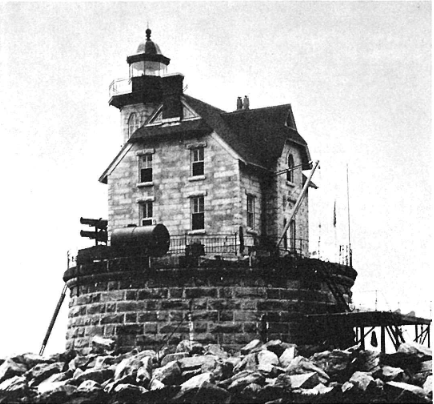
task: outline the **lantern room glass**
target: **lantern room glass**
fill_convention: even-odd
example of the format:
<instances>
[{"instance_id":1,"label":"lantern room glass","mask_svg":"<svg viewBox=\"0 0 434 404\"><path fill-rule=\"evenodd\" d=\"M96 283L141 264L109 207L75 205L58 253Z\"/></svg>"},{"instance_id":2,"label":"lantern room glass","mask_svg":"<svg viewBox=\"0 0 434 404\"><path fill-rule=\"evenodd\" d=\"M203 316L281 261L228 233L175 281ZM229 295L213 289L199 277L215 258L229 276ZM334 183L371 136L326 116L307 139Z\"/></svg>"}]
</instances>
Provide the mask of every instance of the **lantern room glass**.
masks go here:
<instances>
[{"instance_id":1,"label":"lantern room glass","mask_svg":"<svg viewBox=\"0 0 434 404\"><path fill-rule=\"evenodd\" d=\"M130 77L137 77L145 75L150 76L160 76L165 74L167 70L167 66L161 62L145 61L138 61L140 62L135 62L130 65Z\"/></svg>"}]
</instances>

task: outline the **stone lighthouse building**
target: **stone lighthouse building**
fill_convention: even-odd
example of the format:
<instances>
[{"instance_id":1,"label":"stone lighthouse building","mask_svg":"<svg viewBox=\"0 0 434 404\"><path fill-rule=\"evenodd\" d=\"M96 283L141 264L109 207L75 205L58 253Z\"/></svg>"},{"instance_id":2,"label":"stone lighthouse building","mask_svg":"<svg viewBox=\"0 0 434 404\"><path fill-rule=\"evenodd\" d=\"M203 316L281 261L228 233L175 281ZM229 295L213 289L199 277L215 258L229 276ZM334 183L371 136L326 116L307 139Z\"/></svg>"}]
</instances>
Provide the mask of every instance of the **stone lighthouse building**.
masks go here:
<instances>
[{"instance_id":1,"label":"stone lighthouse building","mask_svg":"<svg viewBox=\"0 0 434 404\"><path fill-rule=\"evenodd\" d=\"M308 226L308 192L301 194L307 179L302 171L312 168L308 145L298 131L290 104L251 109L248 97L234 99L235 110L227 112L184 93L183 75L166 73L170 59L163 55L148 29L146 42L139 45L136 54L127 57L130 78L111 83L109 104L120 110L123 147L98 179L108 187L108 245L79 252L77 265L66 272L64 278L71 290L71 298L67 344L86 350L95 334L116 338L120 348L128 349L134 346L153 347L174 343L188 336L202 343L217 343L235 347L259 336L296 342L308 334L303 325L303 314L343 310L349 299L356 274L352 268L309 259ZM163 254L153 254L152 249L129 249L130 245L142 242L133 233L151 237L162 223L170 236L170 244ZM123 251L116 250L116 235L120 232L132 236L123 239ZM287 223L296 202L300 207L296 215Z\"/></svg>"}]
</instances>

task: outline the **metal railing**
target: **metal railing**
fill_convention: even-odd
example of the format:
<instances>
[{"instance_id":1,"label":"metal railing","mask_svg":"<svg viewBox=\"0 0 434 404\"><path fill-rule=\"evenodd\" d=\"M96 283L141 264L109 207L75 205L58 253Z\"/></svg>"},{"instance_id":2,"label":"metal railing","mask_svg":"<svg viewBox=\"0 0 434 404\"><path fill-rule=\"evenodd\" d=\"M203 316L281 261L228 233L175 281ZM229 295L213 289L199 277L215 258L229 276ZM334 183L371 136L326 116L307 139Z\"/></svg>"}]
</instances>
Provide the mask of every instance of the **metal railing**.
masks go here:
<instances>
[{"instance_id":1,"label":"metal railing","mask_svg":"<svg viewBox=\"0 0 434 404\"><path fill-rule=\"evenodd\" d=\"M239 238L236 232L231 234L201 235L190 235L188 234L171 236L170 241L170 247L168 253L173 255L196 254L200 255L207 254L237 254L240 247Z\"/></svg>"},{"instance_id":2,"label":"metal railing","mask_svg":"<svg viewBox=\"0 0 434 404\"><path fill-rule=\"evenodd\" d=\"M269 237L265 241L258 236L250 235L244 235L241 240L238 233L216 234L186 234L170 236L170 247L167 255L179 255L183 256L188 255L231 255L235 256L240 254L247 255L252 253L263 254L274 254L276 251L276 246L278 241L278 237L273 238ZM302 239L297 239L293 240L288 238L287 242L281 243L278 252L280 256L290 255L302 257L308 257L308 240ZM68 251L68 268L77 265L77 251Z\"/></svg>"},{"instance_id":3,"label":"metal railing","mask_svg":"<svg viewBox=\"0 0 434 404\"><path fill-rule=\"evenodd\" d=\"M237 254L241 252L245 254L256 251L265 250L274 251L277 244L278 238L267 238L267 245L261 245L259 237L250 235L244 236L242 242L237 232L230 234L200 235L191 235L187 234L171 236L170 247L168 253L172 255L184 255L195 254L199 255L210 254ZM308 240L302 239L288 240L288 243L282 243L279 248L279 255L289 254L301 256L306 256L308 249Z\"/></svg>"},{"instance_id":4,"label":"metal railing","mask_svg":"<svg viewBox=\"0 0 434 404\"><path fill-rule=\"evenodd\" d=\"M131 80L129 79L117 79L113 80L109 87L109 97L122 94L131 93L132 91L132 87Z\"/></svg>"}]
</instances>

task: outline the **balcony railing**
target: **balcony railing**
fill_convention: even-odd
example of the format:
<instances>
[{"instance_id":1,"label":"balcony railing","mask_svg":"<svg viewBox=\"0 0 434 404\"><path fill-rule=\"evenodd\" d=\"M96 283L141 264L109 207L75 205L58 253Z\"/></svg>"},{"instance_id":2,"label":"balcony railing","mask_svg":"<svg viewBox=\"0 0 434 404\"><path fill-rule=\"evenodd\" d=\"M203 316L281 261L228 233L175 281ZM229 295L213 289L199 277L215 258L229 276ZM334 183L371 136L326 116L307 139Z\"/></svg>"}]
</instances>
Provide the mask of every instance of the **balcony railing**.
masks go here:
<instances>
[{"instance_id":1,"label":"balcony railing","mask_svg":"<svg viewBox=\"0 0 434 404\"><path fill-rule=\"evenodd\" d=\"M109 87L109 96L110 98L114 96L122 94L131 93L132 91L132 87L130 79L116 79L114 80L113 80Z\"/></svg>"}]
</instances>

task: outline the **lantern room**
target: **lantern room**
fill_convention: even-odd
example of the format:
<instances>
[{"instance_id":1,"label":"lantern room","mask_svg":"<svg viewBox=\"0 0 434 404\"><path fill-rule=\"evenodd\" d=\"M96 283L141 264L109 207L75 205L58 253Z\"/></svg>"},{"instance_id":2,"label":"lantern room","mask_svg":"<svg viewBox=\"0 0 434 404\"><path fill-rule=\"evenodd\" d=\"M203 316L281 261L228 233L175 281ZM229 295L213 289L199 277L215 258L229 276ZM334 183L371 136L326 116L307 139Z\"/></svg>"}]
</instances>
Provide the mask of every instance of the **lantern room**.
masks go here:
<instances>
[{"instance_id":1,"label":"lantern room","mask_svg":"<svg viewBox=\"0 0 434 404\"><path fill-rule=\"evenodd\" d=\"M129 75L130 79L143 76L161 76L167 73L167 67L170 62L170 59L162 55L159 46L151 40L151 31L148 27L146 31L146 42L140 44L135 55L130 56L126 59L129 64Z\"/></svg>"}]
</instances>

